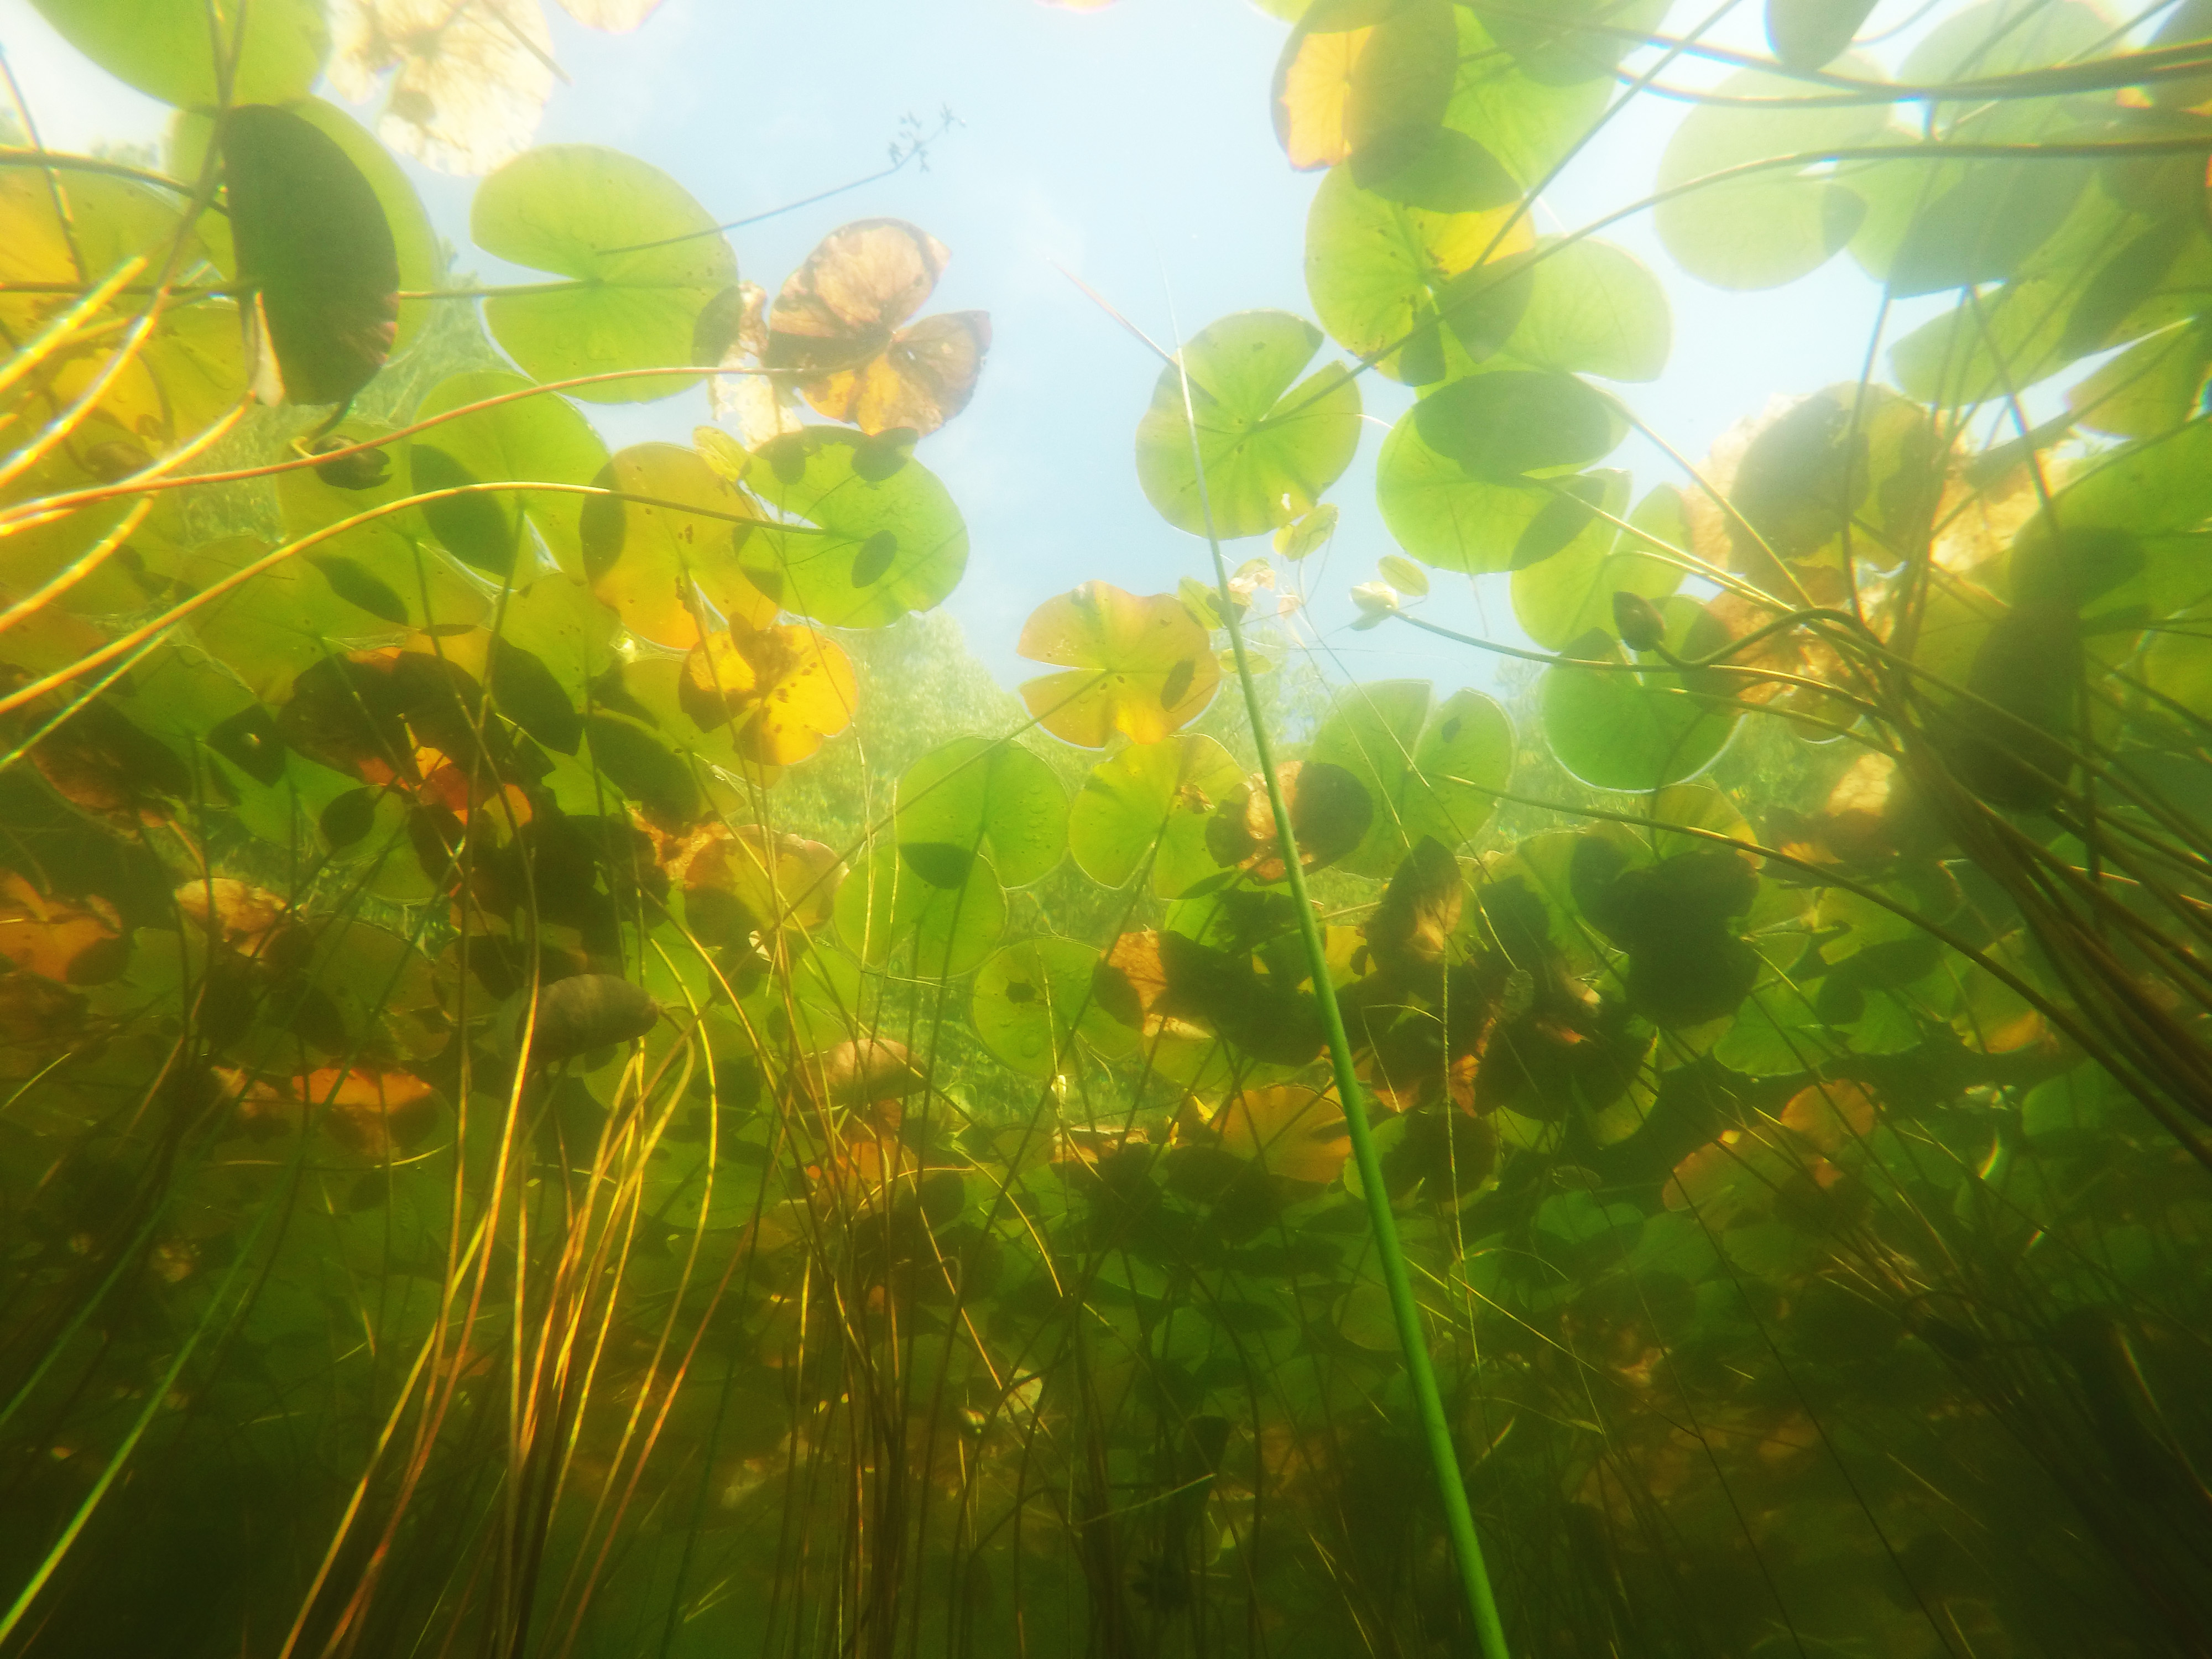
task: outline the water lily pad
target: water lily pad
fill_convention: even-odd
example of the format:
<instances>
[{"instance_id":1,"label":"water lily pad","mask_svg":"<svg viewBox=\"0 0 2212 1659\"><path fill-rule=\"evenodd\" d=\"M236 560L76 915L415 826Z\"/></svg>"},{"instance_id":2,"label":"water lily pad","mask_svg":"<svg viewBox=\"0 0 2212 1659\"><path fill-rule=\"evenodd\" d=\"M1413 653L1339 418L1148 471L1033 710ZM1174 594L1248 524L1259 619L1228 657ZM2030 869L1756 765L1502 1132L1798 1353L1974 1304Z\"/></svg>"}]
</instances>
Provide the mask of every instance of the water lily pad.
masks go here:
<instances>
[{"instance_id":1,"label":"water lily pad","mask_svg":"<svg viewBox=\"0 0 2212 1659\"><path fill-rule=\"evenodd\" d=\"M1071 671L1029 680L1019 688L1024 702L1047 731L1078 746L1102 749L1116 729L1138 744L1154 744L1200 714L1211 700L1221 674L1208 632L1175 595L1134 596L1103 581L1092 581L1042 605L1025 623L1018 649L1031 660L1065 665Z\"/></svg>"},{"instance_id":2,"label":"water lily pad","mask_svg":"<svg viewBox=\"0 0 2212 1659\"><path fill-rule=\"evenodd\" d=\"M1077 865L1093 879L1115 889L1125 884L1150 859L1149 885L1161 897L1176 898L1221 874L1221 866L1206 848L1206 827L1217 804L1243 784L1243 773L1230 752L1211 738L1185 732L1152 744L1133 745L1093 769L1077 794L1069 813L1069 846Z\"/></svg>"},{"instance_id":3,"label":"water lily pad","mask_svg":"<svg viewBox=\"0 0 2212 1659\"><path fill-rule=\"evenodd\" d=\"M969 545L964 521L939 479L896 446L834 428L815 427L772 440L757 452L745 483L769 507L814 529L781 528L771 523L755 532L742 552L746 574L782 607L836 628L877 628L938 605L955 589L965 568Z\"/></svg>"},{"instance_id":4,"label":"water lily pad","mask_svg":"<svg viewBox=\"0 0 2212 1659\"><path fill-rule=\"evenodd\" d=\"M970 854L957 877L947 883L947 872L925 860L920 868L910 850L886 841L879 842L856 864L838 893L834 913L840 940L868 967L882 967L902 957L918 975L940 979L965 972L982 963L1000 939L1007 918L1005 892L988 860Z\"/></svg>"},{"instance_id":5,"label":"water lily pad","mask_svg":"<svg viewBox=\"0 0 2212 1659\"><path fill-rule=\"evenodd\" d=\"M1020 887L1049 872L1059 862L1068 842L1066 794L1052 770L1036 756L1014 744L963 737L921 757L900 778L897 792L896 836L900 844L928 843L988 853L1002 882Z\"/></svg>"},{"instance_id":6,"label":"water lily pad","mask_svg":"<svg viewBox=\"0 0 2212 1659\"><path fill-rule=\"evenodd\" d=\"M773 618L777 606L754 586L738 563L738 550L751 533L756 515L750 503L690 448L653 441L618 451L594 481L598 487L645 499L589 496L577 522L584 572L596 596L641 638L658 645L688 650L702 638L701 602L726 615L762 625Z\"/></svg>"},{"instance_id":7,"label":"water lily pad","mask_svg":"<svg viewBox=\"0 0 2212 1659\"><path fill-rule=\"evenodd\" d=\"M1311 758L1340 766L1360 781L1374 804L1374 816L1359 845L1342 866L1357 873L1386 877L1425 836L1455 849L1476 834L1495 807L1490 791L1507 787L1513 769L1514 743L1510 722L1500 705L1482 693L1463 689L1437 705L1428 682L1389 681L1352 688L1340 696L1312 744Z\"/></svg>"},{"instance_id":8,"label":"water lily pad","mask_svg":"<svg viewBox=\"0 0 2212 1659\"><path fill-rule=\"evenodd\" d=\"M1203 465L1212 531L1225 539L1255 535L1287 525L1308 512L1350 463L1358 444L1361 399L1356 384L1343 367L1333 364L1301 381L1297 380L1323 343L1318 328L1283 312L1257 311L1234 314L1207 327L1186 344L1180 361L1188 370L1198 437L1194 457L1182 373L1174 364L1164 370L1136 435L1137 469L1147 498L1170 524L1195 536L1207 533L1208 518L1201 508L1197 468Z\"/></svg>"},{"instance_id":9,"label":"water lily pad","mask_svg":"<svg viewBox=\"0 0 2212 1659\"><path fill-rule=\"evenodd\" d=\"M471 206L471 232L477 245L504 260L577 280L577 287L495 297L485 302L486 324L502 347L534 380L550 381L635 368L678 367L691 362L694 323L708 301L738 280L735 258L712 216L672 178L641 161L597 145L566 144L536 148L507 162L478 187ZM574 395L589 401L617 403L661 399L697 383L691 376L656 375L576 387Z\"/></svg>"},{"instance_id":10,"label":"water lily pad","mask_svg":"<svg viewBox=\"0 0 2212 1659\"><path fill-rule=\"evenodd\" d=\"M1073 939L1048 936L1017 942L997 951L977 971L970 995L969 1018L979 1037L994 1055L1014 1070L1031 1075L1048 1076L1066 1069L1077 1039L1108 1054L1127 1054L1133 1046L1133 1034L1097 1006L1092 982L1100 956L1095 949Z\"/></svg>"}]
</instances>

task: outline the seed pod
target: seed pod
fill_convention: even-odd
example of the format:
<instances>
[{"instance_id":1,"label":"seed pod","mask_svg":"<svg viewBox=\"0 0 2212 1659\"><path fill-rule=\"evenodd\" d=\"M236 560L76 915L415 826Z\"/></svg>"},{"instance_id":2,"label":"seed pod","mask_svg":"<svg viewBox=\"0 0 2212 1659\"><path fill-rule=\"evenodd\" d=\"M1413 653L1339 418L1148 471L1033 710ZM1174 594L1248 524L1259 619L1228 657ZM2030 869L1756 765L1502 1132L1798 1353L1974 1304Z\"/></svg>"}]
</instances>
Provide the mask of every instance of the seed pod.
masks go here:
<instances>
[{"instance_id":1,"label":"seed pod","mask_svg":"<svg viewBox=\"0 0 2212 1659\"><path fill-rule=\"evenodd\" d=\"M1613 597L1613 619L1620 637L1632 649L1640 652L1656 651L1662 643L1666 631L1663 617L1647 599L1631 591L1616 591Z\"/></svg>"},{"instance_id":2,"label":"seed pod","mask_svg":"<svg viewBox=\"0 0 2212 1659\"><path fill-rule=\"evenodd\" d=\"M653 999L638 987L616 975L585 973L541 986L528 1058L539 1066L646 1035L659 1020L660 1011ZM526 991L514 1000L510 1045L519 1048L529 1000Z\"/></svg>"}]
</instances>

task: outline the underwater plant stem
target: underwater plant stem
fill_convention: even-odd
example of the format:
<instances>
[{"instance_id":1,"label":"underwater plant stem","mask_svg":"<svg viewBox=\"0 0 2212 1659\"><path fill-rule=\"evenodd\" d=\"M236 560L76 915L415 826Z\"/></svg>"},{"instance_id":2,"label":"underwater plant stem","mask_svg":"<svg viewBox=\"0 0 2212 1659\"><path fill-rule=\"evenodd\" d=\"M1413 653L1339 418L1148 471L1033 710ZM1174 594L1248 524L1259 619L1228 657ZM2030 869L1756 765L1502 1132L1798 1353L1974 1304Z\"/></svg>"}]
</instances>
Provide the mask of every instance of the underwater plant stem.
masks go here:
<instances>
[{"instance_id":1,"label":"underwater plant stem","mask_svg":"<svg viewBox=\"0 0 2212 1659\"><path fill-rule=\"evenodd\" d=\"M1325 945L1300 864L1292 823L1277 769L1218 538L1214 532L1188 373L1176 360L1220 611L1229 635L1258 762L1272 807L1281 853L1351 1143L1373 1229L1377 1255L1468 1609L1484 1659L1509 1659L1508 1649L1425 1335L1423 1324L1358 1080L1351 1048L1327 962Z\"/></svg>"}]
</instances>

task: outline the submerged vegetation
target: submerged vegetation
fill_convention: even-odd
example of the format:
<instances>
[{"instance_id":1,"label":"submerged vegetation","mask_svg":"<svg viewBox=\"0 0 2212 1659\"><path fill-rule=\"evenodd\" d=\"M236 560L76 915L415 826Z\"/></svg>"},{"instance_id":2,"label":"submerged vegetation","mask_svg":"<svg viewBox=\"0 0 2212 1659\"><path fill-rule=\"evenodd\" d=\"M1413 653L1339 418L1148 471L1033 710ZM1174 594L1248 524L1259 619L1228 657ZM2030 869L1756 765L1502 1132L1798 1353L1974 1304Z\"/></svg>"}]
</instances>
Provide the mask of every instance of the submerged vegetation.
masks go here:
<instances>
[{"instance_id":1,"label":"submerged vegetation","mask_svg":"<svg viewBox=\"0 0 2212 1659\"><path fill-rule=\"evenodd\" d=\"M592 145L527 146L553 70L538 3L38 0L83 53L179 112L161 157L0 152L0 1653L229 1656L915 1655L2154 1656L2212 1654L2212 7L2015 0L1922 8L1899 50L1868 0L1766 0L1771 58L1721 51L1662 0L1288 0L1270 112L1288 165L1317 173L1306 243L1312 319L1264 310L1218 319L1127 384L1138 481L1194 554L1181 592L1038 594L1013 698L933 617L969 561L961 510L925 457L987 369L988 319L928 308L946 249L899 219L834 226L774 294L742 278L727 227L647 162ZM1532 204L1613 111L1665 94L1684 107L1643 198L1689 276L1750 290L1853 260L1892 298L1956 301L1869 355L1886 380L1797 387L1663 483L1608 466L1670 344L1665 289L1596 224L1544 229ZM1515 617L1510 695L1345 678L1322 646L1338 629L1421 629L1431 582L1507 572ZM474 242L536 279L461 288L392 150L475 173ZM1340 492L1371 489L1398 548L1346 600L1323 586ZM707 381L718 423L609 453L587 415ZM1377 376L1413 389L1368 480L1346 477ZM595 27L633 27L654 0L562 0ZM324 82L383 109L376 135L311 91Z\"/></svg>"}]
</instances>

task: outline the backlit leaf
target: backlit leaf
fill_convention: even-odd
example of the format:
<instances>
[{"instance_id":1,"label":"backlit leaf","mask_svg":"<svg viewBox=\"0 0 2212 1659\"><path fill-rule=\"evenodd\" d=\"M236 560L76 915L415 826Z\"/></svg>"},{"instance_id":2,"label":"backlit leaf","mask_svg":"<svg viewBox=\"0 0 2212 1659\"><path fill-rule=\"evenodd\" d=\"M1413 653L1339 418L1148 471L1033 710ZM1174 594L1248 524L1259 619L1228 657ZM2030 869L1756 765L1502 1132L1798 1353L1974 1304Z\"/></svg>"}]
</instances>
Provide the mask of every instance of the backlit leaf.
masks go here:
<instances>
[{"instance_id":1,"label":"backlit leaf","mask_svg":"<svg viewBox=\"0 0 2212 1659\"><path fill-rule=\"evenodd\" d=\"M574 406L556 394L538 394L461 416L419 435L415 445L435 447L477 480L592 484L608 462L607 449ZM559 567L572 576L583 570L580 523L586 499L577 495L517 491L479 498L491 502L514 526L509 536L520 545L520 521L526 514ZM426 393L416 414L418 421L526 388L529 383L518 376L495 371L477 371L450 377Z\"/></svg>"},{"instance_id":2,"label":"backlit leaf","mask_svg":"<svg viewBox=\"0 0 2212 1659\"><path fill-rule=\"evenodd\" d=\"M1082 871L1107 887L1121 887L1150 860L1150 886L1160 897L1176 897L1220 874L1220 866L1207 849L1206 829L1216 805L1243 783L1243 770L1226 750L1211 738L1184 732L1150 744L1134 744L1092 769L1071 805L1068 828L1070 852Z\"/></svg>"},{"instance_id":3,"label":"backlit leaf","mask_svg":"<svg viewBox=\"0 0 2212 1659\"><path fill-rule=\"evenodd\" d=\"M795 374L801 393L818 413L874 434L902 427L926 435L966 407L991 340L988 315L980 312L946 313L902 328L933 290L950 255L942 244L903 220L875 219L848 225L825 239L787 280L775 303L762 360L769 368Z\"/></svg>"},{"instance_id":4,"label":"backlit leaf","mask_svg":"<svg viewBox=\"0 0 2212 1659\"><path fill-rule=\"evenodd\" d=\"M1211 700L1221 674L1208 634L1175 595L1133 596L1106 582L1093 581L1044 603L1026 622L1017 649L1030 660L1061 665L1071 671L1029 680L1019 688L1024 700L1047 731L1078 746L1102 749L1116 729L1138 744L1154 744L1196 717Z\"/></svg>"},{"instance_id":5,"label":"backlit leaf","mask_svg":"<svg viewBox=\"0 0 2212 1659\"><path fill-rule=\"evenodd\" d=\"M918 870L908 848L880 842L854 867L839 891L835 908L837 933L845 946L870 967L881 967L910 951L912 970L927 978L944 978L963 973L985 961L1004 930L1007 908L1003 889L987 859L971 855L957 880L945 885L940 870Z\"/></svg>"},{"instance_id":6,"label":"backlit leaf","mask_svg":"<svg viewBox=\"0 0 2212 1659\"><path fill-rule=\"evenodd\" d=\"M1388 529L1405 550L1433 568L1473 574L1511 568L1522 536L1555 497L1542 487L1526 482L1494 483L1476 476L1425 441L1417 420L1419 404L1401 416L1385 441L1376 469L1376 501Z\"/></svg>"},{"instance_id":7,"label":"backlit leaf","mask_svg":"<svg viewBox=\"0 0 2212 1659\"><path fill-rule=\"evenodd\" d=\"M1130 1033L1098 1007L1092 988L1099 952L1075 940L1048 936L1020 941L1000 950L977 970L970 997L969 1018L979 1037L994 1055L1014 1070L1035 1076L1050 1076L1068 1067L1078 1036L1092 1048L1111 1054L1125 1053L1131 1046Z\"/></svg>"},{"instance_id":8,"label":"backlit leaf","mask_svg":"<svg viewBox=\"0 0 2212 1659\"><path fill-rule=\"evenodd\" d=\"M756 453L746 485L762 501L784 516L816 527L815 532L764 523L742 548L745 573L778 605L834 628L878 628L938 605L954 590L966 568L969 543L964 521L940 480L889 438L875 440L834 428L815 427L772 441Z\"/></svg>"},{"instance_id":9,"label":"backlit leaf","mask_svg":"<svg viewBox=\"0 0 2212 1659\"><path fill-rule=\"evenodd\" d=\"M227 198L241 282L255 291L257 323L265 331L289 401L307 404L346 403L377 373L392 347L398 326L399 274L396 246L380 199L367 178L331 137L297 114L267 104L231 109L222 129Z\"/></svg>"},{"instance_id":10,"label":"backlit leaf","mask_svg":"<svg viewBox=\"0 0 2212 1659\"><path fill-rule=\"evenodd\" d=\"M1277 770L1303 870L1310 872L1339 862L1362 843L1373 820L1376 807L1362 781L1343 768L1323 761L1285 763ZM1206 846L1218 864L1243 870L1255 881L1267 884L1285 880L1287 872L1273 807L1263 778L1255 774L1227 794L1207 824Z\"/></svg>"},{"instance_id":11,"label":"backlit leaf","mask_svg":"<svg viewBox=\"0 0 2212 1659\"><path fill-rule=\"evenodd\" d=\"M62 37L114 76L160 100L185 107L214 106L219 100L216 41L226 54L234 50L242 22L245 34L230 88L235 104L275 102L306 95L316 79L331 44L319 6L312 0L220 0L208 7L149 6L141 0L36 0L39 10Z\"/></svg>"},{"instance_id":12,"label":"backlit leaf","mask_svg":"<svg viewBox=\"0 0 2212 1659\"><path fill-rule=\"evenodd\" d=\"M447 0L336 0L331 8L334 52L329 69L332 84L348 102L366 104L384 92L384 77L392 70L378 133L388 144L441 171L465 175L487 173L528 146L556 80L550 39L538 3L453 8Z\"/></svg>"},{"instance_id":13,"label":"backlit leaf","mask_svg":"<svg viewBox=\"0 0 2212 1659\"><path fill-rule=\"evenodd\" d=\"M1620 440L1617 418L1599 394L1571 375L1503 369L1458 380L1417 404L1409 416L1428 448L1458 465L1469 477L1493 484L1509 484L1525 473L1586 464L1607 454Z\"/></svg>"},{"instance_id":14,"label":"backlit leaf","mask_svg":"<svg viewBox=\"0 0 2212 1659\"><path fill-rule=\"evenodd\" d=\"M1589 474L1595 489L1586 507L1574 496L1556 497L1523 533L1532 561L1517 560L1510 589L1516 618L1536 643L1558 651L1596 629L1617 634L1614 594L1626 591L1648 599L1661 599L1680 586L1682 569L1640 550L1638 539L1588 509L1598 506L1619 517L1626 503L1626 474ZM1674 548L1688 543L1679 491L1662 484L1639 502L1630 521Z\"/></svg>"},{"instance_id":15,"label":"backlit leaf","mask_svg":"<svg viewBox=\"0 0 2212 1659\"><path fill-rule=\"evenodd\" d=\"M756 626L735 617L727 630L704 638L686 657L678 696L685 712L702 729L726 731L738 754L763 766L788 766L815 753L825 736L842 731L850 723L857 702L857 687L850 663L842 649L818 630L799 624Z\"/></svg>"},{"instance_id":16,"label":"backlit leaf","mask_svg":"<svg viewBox=\"0 0 2212 1659\"><path fill-rule=\"evenodd\" d=\"M897 784L896 835L900 844L932 843L988 853L1003 883L1020 887L1048 873L1058 864L1067 844L1068 807L1065 792L1049 767L1025 748L980 738L962 738L927 754L910 766Z\"/></svg>"},{"instance_id":17,"label":"backlit leaf","mask_svg":"<svg viewBox=\"0 0 2212 1659\"><path fill-rule=\"evenodd\" d=\"M1735 710L1713 702L1714 691L1725 697L1725 683L1706 690L1686 689L1683 677L1669 671L1610 672L1558 665L1547 670L1540 687L1546 734L1559 761L1578 777L1600 788L1646 792L1694 776L1717 757L1735 729ZM1565 647L1565 654L1604 662L1626 662L1610 635L1593 634Z\"/></svg>"},{"instance_id":18,"label":"backlit leaf","mask_svg":"<svg viewBox=\"0 0 2212 1659\"><path fill-rule=\"evenodd\" d=\"M1333 1093L1299 1085L1285 1085L1241 1092L1226 1100L1207 1120L1224 1149L1237 1157L1257 1161L1270 1175L1320 1184L1334 1180L1350 1156L1351 1145L1341 1105Z\"/></svg>"},{"instance_id":19,"label":"backlit leaf","mask_svg":"<svg viewBox=\"0 0 2212 1659\"><path fill-rule=\"evenodd\" d=\"M1672 197L1658 204L1654 222L1668 250L1686 271L1721 288L1744 289L1779 286L1815 270L1852 239L1866 210L1863 201L1818 161L1752 172ZM1738 103L1701 106L1686 116L1663 154L1658 184L1667 191L1757 161L1875 143L1885 130L1888 112L1880 105L1764 109ZM1757 70L1743 70L1723 82L1718 90L1733 99L1790 98L1802 93L1798 82ZM1845 71L1865 79L1880 77L1875 66L1850 58Z\"/></svg>"},{"instance_id":20,"label":"backlit leaf","mask_svg":"<svg viewBox=\"0 0 2212 1659\"><path fill-rule=\"evenodd\" d=\"M778 608L750 581L738 558L757 517L750 502L691 449L657 441L618 451L594 482L599 487L647 499L586 496L578 525L583 569L595 595L641 637L658 645L687 650L702 637L701 602L731 617L765 624Z\"/></svg>"},{"instance_id":21,"label":"backlit leaf","mask_svg":"<svg viewBox=\"0 0 2212 1659\"><path fill-rule=\"evenodd\" d=\"M1199 436L1194 458L1182 374L1173 364L1163 371L1136 435L1137 468L1146 497L1170 524L1195 536L1207 533L1208 518L1200 503L1197 465L1203 465L1212 532L1226 539L1259 534L1290 523L1308 512L1349 464L1358 443L1360 402L1355 381L1334 364L1294 385L1322 343L1319 330L1287 313L1260 311L1237 313L1203 329L1182 350Z\"/></svg>"},{"instance_id":22,"label":"backlit leaf","mask_svg":"<svg viewBox=\"0 0 2212 1659\"><path fill-rule=\"evenodd\" d=\"M1455 276L1527 247L1534 236L1525 215L1514 221L1510 206L1484 211L1435 212L1410 208L1360 188L1346 167L1332 170L1315 195L1306 226L1307 288L1317 317L1332 337L1348 350L1367 358L1407 342L1378 358L1378 367L1394 378L1424 384L1443 378L1448 368L1443 344L1435 330L1438 301ZM1525 301L1525 283L1512 293ZM1510 333L1510 320L1498 335Z\"/></svg>"},{"instance_id":23,"label":"backlit leaf","mask_svg":"<svg viewBox=\"0 0 2212 1659\"><path fill-rule=\"evenodd\" d=\"M1561 246L1540 245L1529 267L1531 289L1526 307L1502 348L1509 356L1535 367L1594 374L1621 382L1656 380L1666 366L1671 342L1671 317L1665 295L1650 270L1625 249L1601 239L1585 238Z\"/></svg>"},{"instance_id":24,"label":"backlit leaf","mask_svg":"<svg viewBox=\"0 0 2212 1659\"><path fill-rule=\"evenodd\" d=\"M1358 848L1343 866L1357 873L1387 876L1425 836L1455 849L1474 836L1495 808L1490 791L1507 787L1513 767L1514 744L1510 722L1498 702L1479 692L1463 689L1437 705L1427 682L1391 680L1352 688L1340 696L1315 739L1310 757L1343 768L1361 782L1373 803L1373 818Z\"/></svg>"},{"instance_id":25,"label":"backlit leaf","mask_svg":"<svg viewBox=\"0 0 2212 1659\"><path fill-rule=\"evenodd\" d=\"M1879 3L1879 0L1767 0L1765 21L1769 43L1776 57L1788 68L1801 71L1821 69L1848 49L1856 31Z\"/></svg>"},{"instance_id":26,"label":"backlit leaf","mask_svg":"<svg viewBox=\"0 0 2212 1659\"><path fill-rule=\"evenodd\" d=\"M526 373L544 382L628 368L684 366L691 362L694 324L702 307L738 277L735 258L711 216L673 179L641 161L596 145L543 146L510 161L478 187L471 204L471 234L485 251L519 264L579 280L579 287L492 297L483 307L489 331ZM577 386L573 395L593 403L648 401L671 396L696 383L690 376L656 375Z\"/></svg>"}]
</instances>

